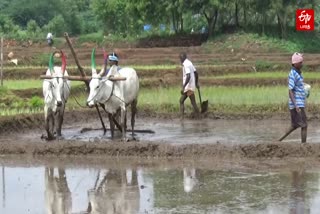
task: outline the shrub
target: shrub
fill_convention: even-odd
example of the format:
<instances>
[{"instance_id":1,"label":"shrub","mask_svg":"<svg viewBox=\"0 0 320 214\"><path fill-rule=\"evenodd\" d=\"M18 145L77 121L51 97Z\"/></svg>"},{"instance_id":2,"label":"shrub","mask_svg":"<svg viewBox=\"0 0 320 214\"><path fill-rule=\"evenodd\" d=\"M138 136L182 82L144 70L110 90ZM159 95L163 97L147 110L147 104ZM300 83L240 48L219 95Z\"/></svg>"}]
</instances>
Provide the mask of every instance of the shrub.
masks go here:
<instances>
[{"instance_id":1,"label":"shrub","mask_svg":"<svg viewBox=\"0 0 320 214\"><path fill-rule=\"evenodd\" d=\"M34 108L38 108L43 107L44 103L43 99L37 96L33 96L29 101L29 103L30 107Z\"/></svg>"},{"instance_id":2,"label":"shrub","mask_svg":"<svg viewBox=\"0 0 320 214\"><path fill-rule=\"evenodd\" d=\"M66 30L67 32L67 27L65 23L64 19L62 15L57 15L59 16L55 16L48 24L43 27L43 31L50 32L51 32L57 36L63 36L63 34Z\"/></svg>"},{"instance_id":3,"label":"shrub","mask_svg":"<svg viewBox=\"0 0 320 214\"><path fill-rule=\"evenodd\" d=\"M27 33L30 38L39 37L39 35L41 31L41 30L36 21L34 20L30 20L27 24Z\"/></svg>"}]
</instances>

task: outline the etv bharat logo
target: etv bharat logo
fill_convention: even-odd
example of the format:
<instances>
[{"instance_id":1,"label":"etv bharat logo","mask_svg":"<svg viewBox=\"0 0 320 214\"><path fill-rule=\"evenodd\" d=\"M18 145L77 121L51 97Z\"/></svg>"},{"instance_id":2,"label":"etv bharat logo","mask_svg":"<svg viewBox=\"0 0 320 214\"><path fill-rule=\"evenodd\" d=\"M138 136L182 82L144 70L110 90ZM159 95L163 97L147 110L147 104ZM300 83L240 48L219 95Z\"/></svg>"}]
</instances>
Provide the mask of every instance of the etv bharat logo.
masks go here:
<instances>
[{"instance_id":1,"label":"etv bharat logo","mask_svg":"<svg viewBox=\"0 0 320 214\"><path fill-rule=\"evenodd\" d=\"M314 10L312 9L297 9L296 12L296 30L299 31L313 31L314 29Z\"/></svg>"}]
</instances>

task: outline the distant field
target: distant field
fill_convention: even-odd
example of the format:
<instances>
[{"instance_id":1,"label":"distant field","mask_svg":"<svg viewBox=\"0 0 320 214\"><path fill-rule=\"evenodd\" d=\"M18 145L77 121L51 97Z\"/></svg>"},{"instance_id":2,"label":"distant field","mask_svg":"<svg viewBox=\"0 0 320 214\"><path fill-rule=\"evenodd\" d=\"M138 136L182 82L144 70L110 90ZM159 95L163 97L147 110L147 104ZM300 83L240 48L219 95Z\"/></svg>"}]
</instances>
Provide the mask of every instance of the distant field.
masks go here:
<instances>
[{"instance_id":1,"label":"distant field","mask_svg":"<svg viewBox=\"0 0 320 214\"><path fill-rule=\"evenodd\" d=\"M238 78L245 78L243 79L250 78L287 78L289 73L289 69L288 72L276 72L278 71L272 72L253 72L249 73L231 74L215 76L214 78L219 79ZM306 72L301 75L305 78L315 79L319 78L320 80L320 73L316 72Z\"/></svg>"}]
</instances>

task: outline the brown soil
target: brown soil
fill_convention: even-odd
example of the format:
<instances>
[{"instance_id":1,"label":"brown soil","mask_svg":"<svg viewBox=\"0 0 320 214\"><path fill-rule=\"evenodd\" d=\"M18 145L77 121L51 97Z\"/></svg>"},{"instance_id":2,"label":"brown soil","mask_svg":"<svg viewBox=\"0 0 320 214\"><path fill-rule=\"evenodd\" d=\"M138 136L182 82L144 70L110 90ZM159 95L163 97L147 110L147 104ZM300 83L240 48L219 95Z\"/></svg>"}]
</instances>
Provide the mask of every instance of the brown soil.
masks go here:
<instances>
[{"instance_id":1,"label":"brown soil","mask_svg":"<svg viewBox=\"0 0 320 214\"><path fill-rule=\"evenodd\" d=\"M22 142L10 143L2 142L0 145L0 155L21 155L44 156L61 156L90 155L112 157L137 157L146 158L150 157L154 158L158 157L159 158L191 158L196 159L200 157L203 158L219 158L224 159L247 158L251 159L280 158L309 158L318 159L320 156L320 144L300 144L278 143L270 143L229 146L217 144L209 145L201 145L197 144L189 145L183 145L179 146L162 143L136 142L91 142L87 143L83 142L67 141L55 141L50 143L32 142Z\"/></svg>"},{"instance_id":2,"label":"brown soil","mask_svg":"<svg viewBox=\"0 0 320 214\"><path fill-rule=\"evenodd\" d=\"M228 144L212 143L214 144L200 144L172 145L172 144L142 141L138 142L128 142L97 140L93 142L87 142L64 140L47 142L40 139L40 136L34 138L31 142L23 141L15 142L20 138L16 138L17 134L24 132L31 133L36 131L36 133L43 132L43 114L29 116L23 115L12 117L0 117L0 132L5 140L0 143L0 155L22 155L42 157L53 156L66 157L78 156L113 157L128 157L161 158L189 158L193 159L204 158L215 158L223 160L247 159L286 158L309 158L315 160L319 160L320 154L320 144L310 144L270 142L255 144L228 146ZM84 121L89 122L91 117L97 113L92 109L80 112L78 111L71 112L67 112L65 116L65 125L78 124ZM163 115L161 119L165 118L176 117L172 115ZM139 117L145 117L148 113L142 114ZM213 117L213 115L208 115L208 117Z\"/></svg>"},{"instance_id":3,"label":"brown soil","mask_svg":"<svg viewBox=\"0 0 320 214\"><path fill-rule=\"evenodd\" d=\"M159 43L168 43L168 45L162 45L162 47L157 47L160 45L151 45L154 48L145 48L151 46L145 44L143 48L134 47L124 48L107 48L107 52L115 51L119 53L121 65L158 65L169 64L180 65L178 56L181 51L186 51L188 54L190 59L197 65L222 65L236 71L243 66L247 66L247 71L250 71L252 66L259 64L265 68L256 68L265 70L286 69L290 66L290 54L279 52L274 52L270 53L253 47L249 47L231 52L231 48L227 48L223 51L219 50L219 51L214 48L209 50L210 47L192 46L188 47L188 45L200 45L191 38L191 42L187 42L182 37L172 42L173 45L179 43L184 44L184 47L172 47L168 41L159 41ZM19 59L19 65L41 64L46 65L46 61L41 63L37 61L37 58L44 58L40 55L53 52L50 48L42 45L34 44L27 47L16 44L12 44L4 47L5 66L14 66L7 59L8 52L14 52L14 58ZM90 65L91 49L97 45L95 44L86 44L82 47L76 47L75 50L82 65ZM309 70L317 70L320 66L318 59L320 54L305 54L306 64ZM75 62L67 45L63 44L60 48L66 52L68 65L75 65ZM97 50L96 57L98 66L103 63L102 52ZM143 42L146 44L151 43L156 43L157 38Z\"/></svg>"}]
</instances>

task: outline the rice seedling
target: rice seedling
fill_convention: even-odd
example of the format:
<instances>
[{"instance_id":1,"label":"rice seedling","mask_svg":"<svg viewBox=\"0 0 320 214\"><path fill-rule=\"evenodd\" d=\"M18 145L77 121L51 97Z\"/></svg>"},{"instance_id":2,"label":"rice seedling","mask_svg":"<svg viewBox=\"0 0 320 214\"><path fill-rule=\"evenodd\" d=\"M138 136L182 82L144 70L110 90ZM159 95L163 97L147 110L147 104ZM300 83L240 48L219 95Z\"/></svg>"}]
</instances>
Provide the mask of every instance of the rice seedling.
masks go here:
<instances>
[{"instance_id":1,"label":"rice seedling","mask_svg":"<svg viewBox=\"0 0 320 214\"><path fill-rule=\"evenodd\" d=\"M258 87L254 86L250 87L232 87L222 86L220 87L203 87L201 91L203 100L209 100L210 111L221 113L263 113L267 112L272 113L283 112L287 112L288 90L286 86L278 86ZM140 91L138 101L138 109L160 113L175 113L179 112L180 87L171 87L167 88L159 87L151 89L142 88ZM39 97L33 97L23 104L21 101L13 102L11 106L0 106L0 115L9 115L23 113L38 113L43 111L43 104ZM66 107L67 111L78 109L86 108L87 93L79 92L72 95L69 99ZM309 107L312 111L316 111L320 101L317 97L320 97L320 86L316 85L311 89L311 94L307 101ZM186 107L186 111L191 111L191 105L189 100L187 99L185 103ZM197 102L199 103L198 94L196 93Z\"/></svg>"}]
</instances>

